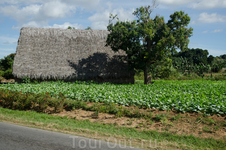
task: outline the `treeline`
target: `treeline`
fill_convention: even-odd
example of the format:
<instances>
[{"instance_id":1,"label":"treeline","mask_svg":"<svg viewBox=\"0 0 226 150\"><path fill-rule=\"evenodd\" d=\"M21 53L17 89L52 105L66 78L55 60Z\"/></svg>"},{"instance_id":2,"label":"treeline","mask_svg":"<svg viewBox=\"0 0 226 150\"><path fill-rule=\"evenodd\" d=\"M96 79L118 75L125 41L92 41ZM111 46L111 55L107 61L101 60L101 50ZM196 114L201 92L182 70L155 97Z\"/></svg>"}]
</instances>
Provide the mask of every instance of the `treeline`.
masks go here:
<instances>
[{"instance_id":1,"label":"treeline","mask_svg":"<svg viewBox=\"0 0 226 150\"><path fill-rule=\"evenodd\" d=\"M198 48L194 49L188 49L187 51L176 53L178 54L172 55L173 66L178 69L179 69L179 71L183 73L188 72L195 72L199 75L203 74L203 72L209 73L210 72L218 72L222 70L222 68L224 68L226 64L226 54L215 57L211 55L208 54L210 53L206 50L204 50Z\"/></svg>"},{"instance_id":2,"label":"treeline","mask_svg":"<svg viewBox=\"0 0 226 150\"><path fill-rule=\"evenodd\" d=\"M179 73L183 75L190 75L195 74L202 77L204 76L204 73L210 73L210 74L219 72L224 68L226 67L226 54L215 57L211 55L209 55L209 51L198 48L195 48L197 49L192 48L182 52L177 52L168 56L168 57L161 61L156 65L151 67L151 72L150 72L154 78L166 78L170 76L171 75L175 75L175 77L177 73Z\"/></svg>"}]
</instances>

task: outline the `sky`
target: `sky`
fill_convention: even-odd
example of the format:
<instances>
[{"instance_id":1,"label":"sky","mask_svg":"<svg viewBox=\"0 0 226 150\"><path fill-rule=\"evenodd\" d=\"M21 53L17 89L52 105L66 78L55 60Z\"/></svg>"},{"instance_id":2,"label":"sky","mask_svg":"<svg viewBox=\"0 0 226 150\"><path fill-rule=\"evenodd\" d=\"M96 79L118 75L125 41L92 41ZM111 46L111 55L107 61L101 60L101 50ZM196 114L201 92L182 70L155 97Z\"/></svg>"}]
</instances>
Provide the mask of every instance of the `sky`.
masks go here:
<instances>
[{"instance_id":1,"label":"sky","mask_svg":"<svg viewBox=\"0 0 226 150\"><path fill-rule=\"evenodd\" d=\"M0 0L0 59L12 53L16 52L17 43L20 33L20 29L23 27L52 28L63 28L65 29L69 26L74 27L77 29L83 29L90 27L93 29L97 29L106 30L109 20L109 13L118 14L119 19L123 21L130 20L134 20L135 18L132 13L133 13L137 7L152 5L152 0ZM226 0L156 0L157 8L154 9L151 15L153 19L156 15L163 16L166 22L169 20L169 16L176 11L184 11L191 19L189 26L193 28L193 34L190 38L189 48L200 48L208 51L209 55L218 56L226 54Z\"/></svg>"}]
</instances>

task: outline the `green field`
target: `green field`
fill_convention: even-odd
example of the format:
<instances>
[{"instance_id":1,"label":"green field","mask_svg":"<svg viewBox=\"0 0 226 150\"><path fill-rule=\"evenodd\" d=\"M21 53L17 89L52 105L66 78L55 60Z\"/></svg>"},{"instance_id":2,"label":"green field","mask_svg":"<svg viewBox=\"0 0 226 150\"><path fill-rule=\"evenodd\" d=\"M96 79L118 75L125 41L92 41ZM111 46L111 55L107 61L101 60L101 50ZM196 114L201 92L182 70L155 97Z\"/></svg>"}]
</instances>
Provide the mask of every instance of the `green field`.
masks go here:
<instances>
[{"instance_id":1,"label":"green field","mask_svg":"<svg viewBox=\"0 0 226 150\"><path fill-rule=\"evenodd\" d=\"M131 85L133 84L108 84L110 83L101 84L82 82L71 83L57 82L43 82L39 84L29 83L31 84L4 84L0 85L0 88L6 88L13 91L22 91L22 93L30 92L35 93L44 93L48 92L52 95L60 93L64 94L67 98L72 99L78 99L84 101L96 102L105 103L113 103L125 106L134 106L157 109L164 110L175 110L181 112L199 112L209 114L226 114L226 81L222 81L192 80L194 81L189 80L187 81L155 81L154 84L149 85L137 84Z\"/></svg>"}]
</instances>

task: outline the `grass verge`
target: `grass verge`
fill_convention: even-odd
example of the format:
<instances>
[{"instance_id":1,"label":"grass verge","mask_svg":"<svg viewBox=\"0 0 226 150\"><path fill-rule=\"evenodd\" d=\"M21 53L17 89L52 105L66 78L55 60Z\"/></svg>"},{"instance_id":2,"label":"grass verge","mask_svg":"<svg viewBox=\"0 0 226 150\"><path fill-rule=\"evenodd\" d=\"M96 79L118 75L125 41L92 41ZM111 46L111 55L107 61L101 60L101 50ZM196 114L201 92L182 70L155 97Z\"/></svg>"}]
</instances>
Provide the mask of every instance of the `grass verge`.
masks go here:
<instances>
[{"instance_id":1,"label":"grass verge","mask_svg":"<svg viewBox=\"0 0 226 150\"><path fill-rule=\"evenodd\" d=\"M195 137L191 135L187 136L188 135L181 136L170 133L164 132L160 133L155 131L139 131L133 128L117 127L117 125L109 124L93 123L88 120L83 121L79 121L75 119L69 119L65 117L54 116L42 113L38 113L34 111L21 111L8 109L0 107L0 121L14 123L32 127L61 132L73 134L96 139L106 140L113 142L121 143L130 146L129 144L132 143L132 146L138 147L146 149L224 149L226 146L226 142L221 140L217 140L212 138L206 139Z\"/></svg>"}]
</instances>

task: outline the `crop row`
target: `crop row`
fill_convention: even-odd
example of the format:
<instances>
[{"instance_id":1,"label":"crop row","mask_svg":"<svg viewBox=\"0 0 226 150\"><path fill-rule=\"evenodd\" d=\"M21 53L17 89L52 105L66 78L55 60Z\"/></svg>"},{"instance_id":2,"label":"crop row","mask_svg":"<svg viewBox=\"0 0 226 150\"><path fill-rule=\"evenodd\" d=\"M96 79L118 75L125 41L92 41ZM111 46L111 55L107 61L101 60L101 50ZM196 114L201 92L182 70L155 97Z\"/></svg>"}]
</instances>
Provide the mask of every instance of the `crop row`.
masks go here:
<instances>
[{"instance_id":1,"label":"crop row","mask_svg":"<svg viewBox=\"0 0 226 150\"><path fill-rule=\"evenodd\" d=\"M43 82L39 84L10 84L0 85L0 88L4 88L8 89L12 91L22 91L22 93L30 92L35 93L45 93L47 92L53 95L61 93L69 99L78 99L84 101L98 102L105 103L113 103L126 106L132 106L130 105L141 107L151 108L163 110L175 110L181 112L200 112L208 114L226 114L226 81L155 81L155 83L150 85L136 84L132 85L108 84L99 84L83 82L70 83L58 82Z\"/></svg>"}]
</instances>

